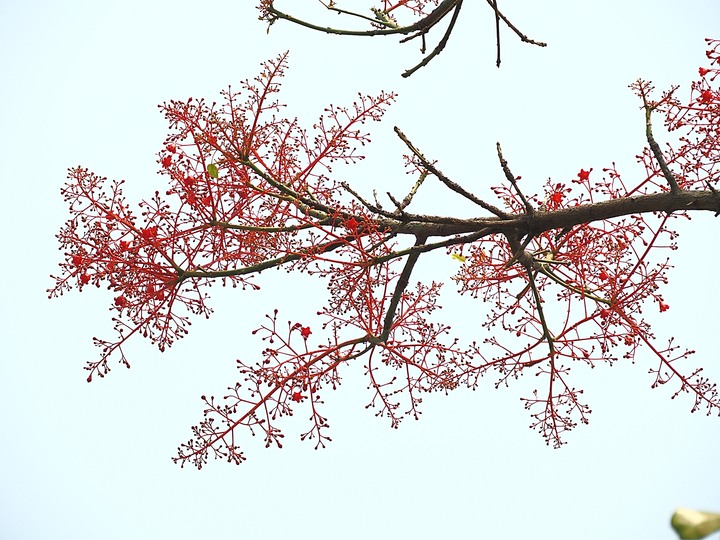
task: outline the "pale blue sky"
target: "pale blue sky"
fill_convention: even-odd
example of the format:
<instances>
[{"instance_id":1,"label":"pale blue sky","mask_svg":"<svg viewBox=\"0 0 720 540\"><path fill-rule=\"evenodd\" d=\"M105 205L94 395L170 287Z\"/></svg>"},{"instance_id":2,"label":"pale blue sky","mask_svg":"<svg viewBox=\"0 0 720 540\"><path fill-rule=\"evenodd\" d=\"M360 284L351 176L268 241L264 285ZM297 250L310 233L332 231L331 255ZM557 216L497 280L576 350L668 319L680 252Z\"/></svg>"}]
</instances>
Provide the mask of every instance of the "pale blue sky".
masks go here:
<instances>
[{"instance_id":1,"label":"pale blue sky","mask_svg":"<svg viewBox=\"0 0 720 540\"><path fill-rule=\"evenodd\" d=\"M358 91L398 90L400 96L383 123L371 125L374 141L360 167L337 170L363 187L403 190L402 145L391 132L396 124L446 173L484 197L501 178L493 149L499 140L515 173L538 185L548 177L569 181L581 167L600 169L615 160L628 179L641 173L633 158L643 147L643 117L627 85L642 76L661 88L693 79L704 59L704 36L719 37L720 5L716 0L500 2L522 31L549 44L546 50L522 45L504 31L502 69L494 68L494 23L485 2L466 2L456 33L440 57L406 81L398 75L420 59L416 44L397 45L392 39L338 39L277 23L267 35L252 2L123 1L0 2L0 156L3 164L1 321L0 400L0 537L4 539L140 539L257 538L332 539L531 538L540 539L675 538L667 523L676 506L720 511L719 418L689 413L689 399L670 400L671 389L651 390L645 353L633 364L577 372L577 384L585 389L593 411L590 425L575 430L562 450L550 450L533 430L519 400L527 384L493 391L491 379L479 391L427 397L422 418L394 430L363 407L369 397L359 367L350 369L344 386L328 398L333 445L321 452L299 441L290 428L284 450L264 450L260 439L246 436L248 462L239 467L212 461L202 472L173 465L169 459L201 414L200 394L219 394L235 380L235 358L251 358L262 346L249 334L274 307L281 308L281 320L309 320L323 289L305 280L268 272L262 292L252 296L217 287L212 290L216 314L208 321L196 321L189 336L163 355L141 340L130 346L131 371L116 366L108 377L88 385L82 366L96 354L90 337L111 335L108 291L89 291L49 302L46 292L60 257L54 236L67 214L59 193L67 167L80 164L111 178L126 178L128 198L141 198L164 186L154 159L167 132L156 104L174 98L217 98L219 90L257 73L259 63L289 48L290 66L282 96L291 113L312 124L326 103L351 103ZM720 381L717 353L717 250L708 248L719 222L711 216L698 216L683 229L671 282L663 294L672 308L661 316L650 309L658 336L673 336L698 352L691 359ZM450 285L443 314L465 339L482 338L480 323L468 325L483 306L453 296ZM452 214L458 200L439 189L427 189L415 209ZM431 279L448 279L453 262L440 256L420 270Z\"/></svg>"}]
</instances>

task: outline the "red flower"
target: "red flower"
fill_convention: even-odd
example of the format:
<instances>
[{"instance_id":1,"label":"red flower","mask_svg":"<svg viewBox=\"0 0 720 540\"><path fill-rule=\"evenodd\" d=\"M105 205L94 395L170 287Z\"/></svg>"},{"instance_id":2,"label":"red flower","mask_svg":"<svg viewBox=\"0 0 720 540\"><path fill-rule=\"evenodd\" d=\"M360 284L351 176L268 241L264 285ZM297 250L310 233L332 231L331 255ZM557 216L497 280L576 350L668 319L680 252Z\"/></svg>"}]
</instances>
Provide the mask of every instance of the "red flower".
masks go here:
<instances>
[{"instance_id":1,"label":"red flower","mask_svg":"<svg viewBox=\"0 0 720 540\"><path fill-rule=\"evenodd\" d=\"M306 341L308 338L312 333L310 327L301 327L300 330L300 332L302 336Z\"/></svg>"},{"instance_id":2,"label":"red flower","mask_svg":"<svg viewBox=\"0 0 720 540\"><path fill-rule=\"evenodd\" d=\"M72 254L72 264L76 266L79 266L83 263L83 259L82 255L78 254L74 254L73 256Z\"/></svg>"},{"instance_id":3,"label":"red flower","mask_svg":"<svg viewBox=\"0 0 720 540\"><path fill-rule=\"evenodd\" d=\"M130 246L130 242L121 240L120 243L120 248L122 252L124 252L128 250Z\"/></svg>"},{"instance_id":4,"label":"red flower","mask_svg":"<svg viewBox=\"0 0 720 540\"><path fill-rule=\"evenodd\" d=\"M659 301L659 308L660 312L664 312L668 310L670 306L662 301Z\"/></svg>"},{"instance_id":5,"label":"red flower","mask_svg":"<svg viewBox=\"0 0 720 540\"><path fill-rule=\"evenodd\" d=\"M359 224L355 219L356 218L352 217L351 218L345 221L345 227L349 230L353 232L356 232Z\"/></svg>"},{"instance_id":6,"label":"red flower","mask_svg":"<svg viewBox=\"0 0 720 540\"><path fill-rule=\"evenodd\" d=\"M169 144L166 146L166 150L171 153L175 153L176 150L176 146L173 144Z\"/></svg>"},{"instance_id":7,"label":"red flower","mask_svg":"<svg viewBox=\"0 0 720 540\"><path fill-rule=\"evenodd\" d=\"M172 158L169 156L165 156L161 161L162 166L165 168L169 168L172 163Z\"/></svg>"},{"instance_id":8,"label":"red flower","mask_svg":"<svg viewBox=\"0 0 720 540\"><path fill-rule=\"evenodd\" d=\"M712 102L714 98L713 93L711 90L705 90L701 92L701 94L699 100L702 103L708 103Z\"/></svg>"},{"instance_id":9,"label":"red flower","mask_svg":"<svg viewBox=\"0 0 720 540\"><path fill-rule=\"evenodd\" d=\"M591 172L593 169L591 168L588 170L581 169L578 175L579 180L583 181L587 181L589 180L589 176Z\"/></svg>"},{"instance_id":10,"label":"red flower","mask_svg":"<svg viewBox=\"0 0 720 540\"><path fill-rule=\"evenodd\" d=\"M701 67L698 70L701 77L703 77L711 70Z\"/></svg>"},{"instance_id":11,"label":"red flower","mask_svg":"<svg viewBox=\"0 0 720 540\"><path fill-rule=\"evenodd\" d=\"M142 230L141 233L142 237L146 240L150 240L157 236L157 230L158 230L157 226L152 226L154 227L149 227Z\"/></svg>"},{"instance_id":12,"label":"red flower","mask_svg":"<svg viewBox=\"0 0 720 540\"><path fill-rule=\"evenodd\" d=\"M563 193L558 191L554 193L550 196L549 200L555 207L559 205L562 201L564 197Z\"/></svg>"},{"instance_id":13,"label":"red flower","mask_svg":"<svg viewBox=\"0 0 720 540\"><path fill-rule=\"evenodd\" d=\"M120 308L124 308L127 304L127 299L122 295L121 295L114 298L114 302L116 306Z\"/></svg>"},{"instance_id":14,"label":"red flower","mask_svg":"<svg viewBox=\"0 0 720 540\"><path fill-rule=\"evenodd\" d=\"M79 278L82 284L86 284L89 283L90 279L90 277L88 274L84 273L79 276Z\"/></svg>"},{"instance_id":15,"label":"red flower","mask_svg":"<svg viewBox=\"0 0 720 540\"><path fill-rule=\"evenodd\" d=\"M602 270L601 270L598 276L601 280L605 281L609 279L609 275L606 273L604 269Z\"/></svg>"},{"instance_id":16,"label":"red flower","mask_svg":"<svg viewBox=\"0 0 720 540\"><path fill-rule=\"evenodd\" d=\"M302 394L301 393L296 391L291 395L291 399L296 402L301 402L303 398Z\"/></svg>"}]
</instances>

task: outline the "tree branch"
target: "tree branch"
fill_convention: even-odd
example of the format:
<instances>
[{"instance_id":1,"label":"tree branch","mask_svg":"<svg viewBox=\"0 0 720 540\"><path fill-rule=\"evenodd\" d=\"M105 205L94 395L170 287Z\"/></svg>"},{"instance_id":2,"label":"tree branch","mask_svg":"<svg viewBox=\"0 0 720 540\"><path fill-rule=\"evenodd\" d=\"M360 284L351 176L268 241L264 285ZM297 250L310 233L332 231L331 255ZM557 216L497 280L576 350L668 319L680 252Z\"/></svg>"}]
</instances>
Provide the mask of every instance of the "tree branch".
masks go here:
<instances>
[{"instance_id":1,"label":"tree branch","mask_svg":"<svg viewBox=\"0 0 720 540\"><path fill-rule=\"evenodd\" d=\"M497 216L504 219L508 219L513 216L504 212L498 208L482 200L459 185L448 178L441 172L428 160L424 156L409 140L399 128L395 125L394 131L410 150L418 159L422 163L423 167L429 171L449 188L467 199Z\"/></svg>"},{"instance_id":2,"label":"tree branch","mask_svg":"<svg viewBox=\"0 0 720 540\"><path fill-rule=\"evenodd\" d=\"M379 338L379 342L384 342L388 339L399 302L407 287L411 275L415 265L420 256L421 251L413 251L408 256L408 258L396 284L391 300L385 315L382 332ZM428 237L425 236L418 236L415 243L415 247L419 247L423 245Z\"/></svg>"},{"instance_id":3,"label":"tree branch","mask_svg":"<svg viewBox=\"0 0 720 540\"><path fill-rule=\"evenodd\" d=\"M668 165L658 144L654 138L652 130L651 116L653 109L647 101L645 90L641 88L641 94L643 101L645 113L646 138L653 154L658 163L663 174L667 181L672 192L676 192L681 190L674 175L670 170Z\"/></svg>"},{"instance_id":4,"label":"tree branch","mask_svg":"<svg viewBox=\"0 0 720 540\"><path fill-rule=\"evenodd\" d=\"M416 65L402 73L402 77L408 77L427 64L442 52L448 41L458 19L463 0L443 0L429 13L412 24L405 26L397 24L383 10L373 9L374 17L338 8L332 3L328 4L321 2L326 8L341 15L346 15L368 21L377 27L371 30L355 30L335 28L316 24L297 18L275 8L275 0L266 0L261 7L262 14L261 19L267 21L270 26L278 20L285 20L289 22L312 30L334 35L371 37L375 36L402 35L409 36L399 41L404 43L420 37L423 41L421 51L425 54L425 38L428 33L447 16L452 12L451 20L442 38L429 55ZM494 12L496 32L497 50L497 65L500 66L500 34L499 24L501 19L524 43L545 47L546 43L530 39L524 34L503 14L498 10L496 0L487 0Z\"/></svg>"},{"instance_id":5,"label":"tree branch","mask_svg":"<svg viewBox=\"0 0 720 540\"><path fill-rule=\"evenodd\" d=\"M403 79L410 76L422 67L426 66L430 61L442 52L446 45L453 30L461 9L462 4L462 0L457 0L450 23L443 37L429 55L414 67L405 71L402 75ZM428 30L421 31L421 33L401 41L404 42L414 38L418 35L422 35L423 39Z\"/></svg>"}]
</instances>

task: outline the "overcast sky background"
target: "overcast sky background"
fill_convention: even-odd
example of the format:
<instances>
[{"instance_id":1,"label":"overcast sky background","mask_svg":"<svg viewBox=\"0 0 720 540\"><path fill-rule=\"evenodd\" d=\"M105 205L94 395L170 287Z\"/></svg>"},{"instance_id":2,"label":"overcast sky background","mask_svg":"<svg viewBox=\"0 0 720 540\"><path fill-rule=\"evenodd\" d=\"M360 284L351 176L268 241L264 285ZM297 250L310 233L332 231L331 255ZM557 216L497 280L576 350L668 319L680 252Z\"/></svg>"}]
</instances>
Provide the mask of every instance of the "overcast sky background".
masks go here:
<instances>
[{"instance_id":1,"label":"overcast sky background","mask_svg":"<svg viewBox=\"0 0 720 540\"><path fill-rule=\"evenodd\" d=\"M720 4L715 0L500 2L501 9L529 36L550 43L545 50L522 44L504 29L502 69L494 68L494 21L485 2L466 2L454 35L442 55L407 81L398 74L420 60L417 43L399 45L392 38L344 39L317 34L278 21L268 35L251 1L4 1L0 3L0 157L3 164L0 243L4 270L0 288L0 426L0 538L9 539L311 538L316 539L534 538L539 539L675 538L668 521L676 506L720 511L719 418L690 413L690 398L669 399L676 387L651 390L650 356L641 351L635 363L575 372L593 410L590 425L575 429L563 450L549 449L533 430L519 400L524 386L494 391L490 377L479 391L427 397L421 422L408 420L396 431L363 407L369 396L357 365L339 391L327 396L333 440L328 450L316 451L289 432L283 450L263 450L262 441L245 435L248 461L239 467L213 461L201 471L176 466L169 460L201 415L201 393L220 395L235 379L235 358L252 358L262 347L250 334L276 306L281 320L312 322L322 290L308 282L269 272L256 296L217 287L212 290L216 315L193 325L190 335L163 355L141 340L129 348L132 370L116 367L106 379L87 384L83 364L96 356L90 337L111 335L108 291L92 290L49 301L46 292L60 257L54 236L68 214L59 194L68 167L80 164L103 176L127 179L127 198L136 200L164 187L155 160L167 131L156 104L190 96L216 99L219 90L257 74L260 62L290 49L290 66L280 98L310 126L327 103L350 104L358 92L399 91L400 97L381 124L370 125L374 140L362 165L338 171L369 191L373 186L403 194L402 145L391 132L396 124L451 177L484 197L502 179L493 148L499 140L515 174L539 185L547 177L567 182L582 168L599 170L615 161L628 180L642 173L633 158L643 147L643 114L627 85L642 76L662 88L694 79L704 62L705 38L720 32ZM659 337L673 336L698 353L691 359L720 381L717 352L718 286L717 219L699 215L683 229L665 297L672 309L661 315L648 308ZM443 315L464 339L480 338L480 305L448 295ZM418 200L418 208L451 215L458 198L430 188ZM431 279L446 280L455 269L449 256L421 269ZM285 1L298 16L308 2Z\"/></svg>"}]
</instances>

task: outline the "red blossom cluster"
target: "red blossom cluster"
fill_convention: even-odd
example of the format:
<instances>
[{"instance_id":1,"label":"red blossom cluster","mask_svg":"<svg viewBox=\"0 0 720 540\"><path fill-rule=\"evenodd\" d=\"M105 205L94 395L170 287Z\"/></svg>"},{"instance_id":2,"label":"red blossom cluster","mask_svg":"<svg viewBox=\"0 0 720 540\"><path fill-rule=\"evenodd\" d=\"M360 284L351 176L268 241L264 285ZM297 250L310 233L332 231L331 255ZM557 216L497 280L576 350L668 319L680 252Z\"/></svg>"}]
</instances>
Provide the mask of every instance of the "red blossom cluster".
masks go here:
<instances>
[{"instance_id":1,"label":"red blossom cluster","mask_svg":"<svg viewBox=\"0 0 720 540\"><path fill-rule=\"evenodd\" d=\"M404 198L390 196L395 209L387 210L331 177L331 163L358 161L357 147L369 141L360 126L367 120L378 121L395 95L361 96L350 108L328 106L310 134L283 113L277 94L287 55L266 63L259 77L243 83L240 91L224 91L221 105L200 100L172 101L161 106L172 131L157 158L169 190L140 203L137 216L123 198L121 182L111 182L77 166L62 191L72 216L57 235L65 257L51 297L73 288L104 285L112 291L116 340L94 340L101 349L100 359L88 365L89 378L109 372L108 358L115 353L129 366L121 348L132 335L141 334L163 349L185 334L192 316L210 316L207 289L214 280L252 290L260 271L281 266L326 280L329 297L320 311L307 321L279 325L277 309L254 333L266 344L259 361L237 361L240 378L222 399L204 396L204 419L193 428L193 437L180 447L175 461L203 466L212 455L237 464L245 459L236 434L241 427L263 434L266 445L282 446L281 420L302 406L311 427L300 436L323 447L329 440L321 393L338 388L343 367L362 361L371 393L370 404L396 428L405 416L417 418L424 393L478 387L488 374L499 387L527 373L535 374L536 390L524 399L535 429L553 446L563 445L566 432L589 419L590 409L571 379L572 366L634 361L641 346L652 353L654 386L671 382L694 399L693 410L720 411L717 389L697 369L686 374L680 363L693 352L656 340L642 309L652 304L659 313L669 310L660 289L667 282L668 256L676 247L672 221L684 212L636 210L665 193L679 196L691 190L716 192L720 144L720 98L711 84L718 75L719 41L709 41L709 64L692 85L689 103L681 104L674 89L653 102L651 85L641 81L633 85L646 111L649 146L638 158L647 172L642 179L627 184L613 165L598 172L583 168L568 182L547 181L542 193L525 197L497 147L506 181L493 189L502 209L477 197L446 177L396 130L411 152L408 162L418 179ZM411 281L413 269L425 252L446 251L462 264L453 279L461 292L483 301L485 331L473 342L463 345L436 316L441 283ZM475 219L411 214L407 206L429 175L492 215ZM649 116L662 112L668 129L679 132L678 145L667 145L659 159ZM384 8L389 11L402 5L422 9L423 2L401 2Z\"/></svg>"},{"instance_id":2,"label":"red blossom cluster","mask_svg":"<svg viewBox=\"0 0 720 540\"><path fill-rule=\"evenodd\" d=\"M455 278L462 292L480 299L492 309L484 324L489 334L477 351L484 359L467 371L464 384L475 384L476 377L490 371L500 376L496 386L517 378L529 367L534 367L538 380L545 380L531 398L524 398L526 408L531 411L534 427L554 446L562 444L562 435L580 422L587 423L590 407L581 400L582 391L573 386L569 376L573 364L579 362L595 367L599 362L611 365L621 358L633 361L640 345L648 346L657 358L656 383L663 383L676 376L682 391L695 394L695 408L703 406L713 410L718 404L716 391L695 392L703 383L696 373L689 378L676 369L675 364L693 352L672 345L658 346L641 309L648 300L655 301L660 312L669 309L658 289L667 282L668 258L657 257L661 252L675 250L674 234L668 225L674 216L638 214L616 219L589 222L566 230L551 230L535 236L525 249L534 264L530 280L523 266L506 264L513 256L510 246L491 237L466 248L467 261ZM613 166L603 170L605 177L591 181L590 170L581 170L569 185L547 181L545 194L531 197L530 201L551 211L592 204L604 200L628 197L628 189ZM510 211L519 212L525 204L511 186L501 186L495 190ZM496 351L493 357L487 351Z\"/></svg>"},{"instance_id":3,"label":"red blossom cluster","mask_svg":"<svg viewBox=\"0 0 720 540\"><path fill-rule=\"evenodd\" d=\"M312 137L293 120L273 116L284 107L274 99L286 64L286 54L266 64L257 79L243 83L241 92L224 91L225 103L221 108L201 100L173 101L160 106L173 131L157 159L170 184L165 196L156 192L152 199L140 203L137 217L123 198L122 182L110 182L81 167L70 169L67 183L62 192L72 216L57 236L66 258L50 296L56 296L73 287L106 284L114 293L116 341L94 340L102 353L99 361L88 364L89 380L110 370L107 360L116 351L124 364L129 365L121 347L137 332L152 340L162 350L187 333L191 315L209 316L212 310L207 303L207 289L216 278L242 288L255 288L252 274L281 263L303 265L319 251L336 249L343 231L335 227L316 226L317 221L327 224L345 221L356 224L360 214L343 215L334 198L340 186L326 176L333 161L352 162L362 158L355 149L369 140L357 127L368 120L378 121L395 95L363 96L349 108L329 106L318 122Z\"/></svg>"}]
</instances>

